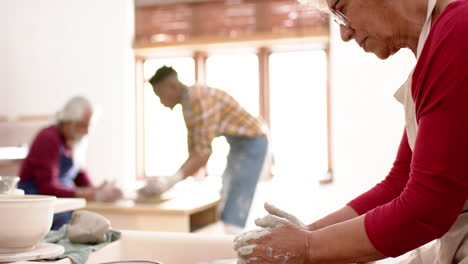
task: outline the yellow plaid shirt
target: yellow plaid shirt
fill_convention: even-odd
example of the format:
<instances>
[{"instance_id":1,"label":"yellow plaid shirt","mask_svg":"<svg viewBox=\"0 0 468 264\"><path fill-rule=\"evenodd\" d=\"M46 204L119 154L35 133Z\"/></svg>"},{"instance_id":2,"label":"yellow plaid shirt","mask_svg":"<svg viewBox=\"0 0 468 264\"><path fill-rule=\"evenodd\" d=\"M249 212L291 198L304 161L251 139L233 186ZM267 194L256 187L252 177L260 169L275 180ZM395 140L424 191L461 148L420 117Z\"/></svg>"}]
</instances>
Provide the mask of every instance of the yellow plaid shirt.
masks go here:
<instances>
[{"instance_id":1,"label":"yellow plaid shirt","mask_svg":"<svg viewBox=\"0 0 468 264\"><path fill-rule=\"evenodd\" d=\"M188 143L189 153L211 154L212 151L211 144L215 137L223 135L249 137L266 136L266 127L263 122L249 114L232 96L221 90L205 86L193 86L182 90L182 104L183 112L188 134Z\"/></svg>"}]
</instances>

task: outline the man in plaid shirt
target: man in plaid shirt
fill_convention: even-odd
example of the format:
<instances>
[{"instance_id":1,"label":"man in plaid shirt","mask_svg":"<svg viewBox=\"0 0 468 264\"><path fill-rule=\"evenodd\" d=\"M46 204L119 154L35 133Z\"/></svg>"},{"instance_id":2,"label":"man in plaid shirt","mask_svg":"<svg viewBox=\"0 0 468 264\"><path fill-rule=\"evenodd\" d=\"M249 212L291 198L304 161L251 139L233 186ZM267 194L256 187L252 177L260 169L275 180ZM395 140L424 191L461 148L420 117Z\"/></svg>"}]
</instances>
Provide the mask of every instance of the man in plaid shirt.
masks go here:
<instances>
[{"instance_id":1,"label":"man in plaid shirt","mask_svg":"<svg viewBox=\"0 0 468 264\"><path fill-rule=\"evenodd\" d=\"M179 181L194 174L206 164L212 152L211 143L215 137L224 136L231 147L227 159L227 166L223 175L223 183L221 205L221 218L225 224L227 232L234 232L243 228L245 224L255 191L265 160L268 148L267 130L265 125L258 119L249 114L233 97L221 90L205 86L196 86L188 87L178 80L177 72L171 67L164 66L157 70L155 74L149 81L152 85L155 93L160 99L161 103L168 108L174 108L177 104L181 104L188 133L189 158L180 168L177 173L170 177L157 177L150 180L144 188L140 190L140 194L162 193Z\"/></svg>"}]
</instances>

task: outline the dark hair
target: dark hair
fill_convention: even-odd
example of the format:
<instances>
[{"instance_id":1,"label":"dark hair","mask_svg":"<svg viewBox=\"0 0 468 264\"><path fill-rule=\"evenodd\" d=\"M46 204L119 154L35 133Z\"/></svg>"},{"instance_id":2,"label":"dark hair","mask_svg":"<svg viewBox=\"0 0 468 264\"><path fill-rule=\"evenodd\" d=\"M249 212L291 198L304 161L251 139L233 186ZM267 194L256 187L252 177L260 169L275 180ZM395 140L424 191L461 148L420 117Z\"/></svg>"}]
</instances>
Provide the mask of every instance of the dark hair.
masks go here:
<instances>
[{"instance_id":1,"label":"dark hair","mask_svg":"<svg viewBox=\"0 0 468 264\"><path fill-rule=\"evenodd\" d=\"M168 67L164 65L163 67L159 68L153 76L149 79L149 83L153 85L154 85L162 81L168 77L174 74L177 76L177 72L171 67Z\"/></svg>"}]
</instances>

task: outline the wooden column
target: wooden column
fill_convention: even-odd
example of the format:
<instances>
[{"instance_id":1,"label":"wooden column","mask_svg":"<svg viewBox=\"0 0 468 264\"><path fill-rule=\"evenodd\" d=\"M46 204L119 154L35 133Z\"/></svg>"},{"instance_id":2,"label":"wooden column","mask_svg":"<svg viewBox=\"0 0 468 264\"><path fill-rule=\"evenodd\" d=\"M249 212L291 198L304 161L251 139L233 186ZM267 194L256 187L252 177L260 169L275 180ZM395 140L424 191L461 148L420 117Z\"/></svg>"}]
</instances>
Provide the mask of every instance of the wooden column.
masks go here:
<instances>
[{"instance_id":1,"label":"wooden column","mask_svg":"<svg viewBox=\"0 0 468 264\"><path fill-rule=\"evenodd\" d=\"M207 84L206 83L206 67L207 53L203 51L197 51L195 52L194 53L193 58L195 62L195 83L203 85ZM193 176L197 179L202 179L208 175L207 165L205 165L199 169Z\"/></svg>"},{"instance_id":2,"label":"wooden column","mask_svg":"<svg viewBox=\"0 0 468 264\"><path fill-rule=\"evenodd\" d=\"M206 64L207 56L206 52L198 51L196 51L193 56L195 63L195 82L199 84L206 84Z\"/></svg>"},{"instance_id":3,"label":"wooden column","mask_svg":"<svg viewBox=\"0 0 468 264\"><path fill-rule=\"evenodd\" d=\"M144 63L147 58L141 57L136 57L135 60L135 108L136 106L135 114L136 114L135 118L136 124L135 123L136 131L136 175L137 179L141 179L145 177L145 136L144 129L145 131L144 122L144 86L145 82L144 75Z\"/></svg>"},{"instance_id":4,"label":"wooden column","mask_svg":"<svg viewBox=\"0 0 468 264\"><path fill-rule=\"evenodd\" d=\"M270 126L270 97L269 74L269 57L271 53L270 49L266 47L258 48L259 70L259 96L260 116L264 119L268 126Z\"/></svg>"},{"instance_id":5,"label":"wooden column","mask_svg":"<svg viewBox=\"0 0 468 264\"><path fill-rule=\"evenodd\" d=\"M327 106L327 161L328 165L327 171L323 178L321 178L319 182L322 184L332 183L333 179L333 150L332 145L333 141L332 132L332 107L331 80L332 76L331 71L331 61L330 46L329 42L326 49L327 65L327 90L326 94Z\"/></svg>"},{"instance_id":6,"label":"wooden column","mask_svg":"<svg viewBox=\"0 0 468 264\"><path fill-rule=\"evenodd\" d=\"M269 74L270 71L269 66L269 61L271 52L270 48L264 47L258 48L259 70L259 99L260 115L266 123L269 128L270 126L270 87L269 83L270 79ZM268 157L265 163L265 167L263 173L260 178L263 180L268 180L272 178L272 167L273 165L271 157Z\"/></svg>"}]
</instances>

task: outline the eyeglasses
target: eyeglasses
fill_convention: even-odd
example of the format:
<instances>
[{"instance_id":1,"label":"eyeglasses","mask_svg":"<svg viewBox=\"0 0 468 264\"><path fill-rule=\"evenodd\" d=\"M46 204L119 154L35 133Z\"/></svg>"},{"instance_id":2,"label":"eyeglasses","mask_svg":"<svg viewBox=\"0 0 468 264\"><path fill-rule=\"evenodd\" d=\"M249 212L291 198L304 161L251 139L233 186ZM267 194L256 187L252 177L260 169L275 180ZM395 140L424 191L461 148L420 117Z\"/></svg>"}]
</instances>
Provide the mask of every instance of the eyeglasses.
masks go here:
<instances>
[{"instance_id":1,"label":"eyeglasses","mask_svg":"<svg viewBox=\"0 0 468 264\"><path fill-rule=\"evenodd\" d=\"M348 27L350 26L350 23L348 18L341 12L337 9L337 6L340 1L341 0L336 0L334 4L331 7L331 15L332 15L335 22L341 26Z\"/></svg>"}]
</instances>

